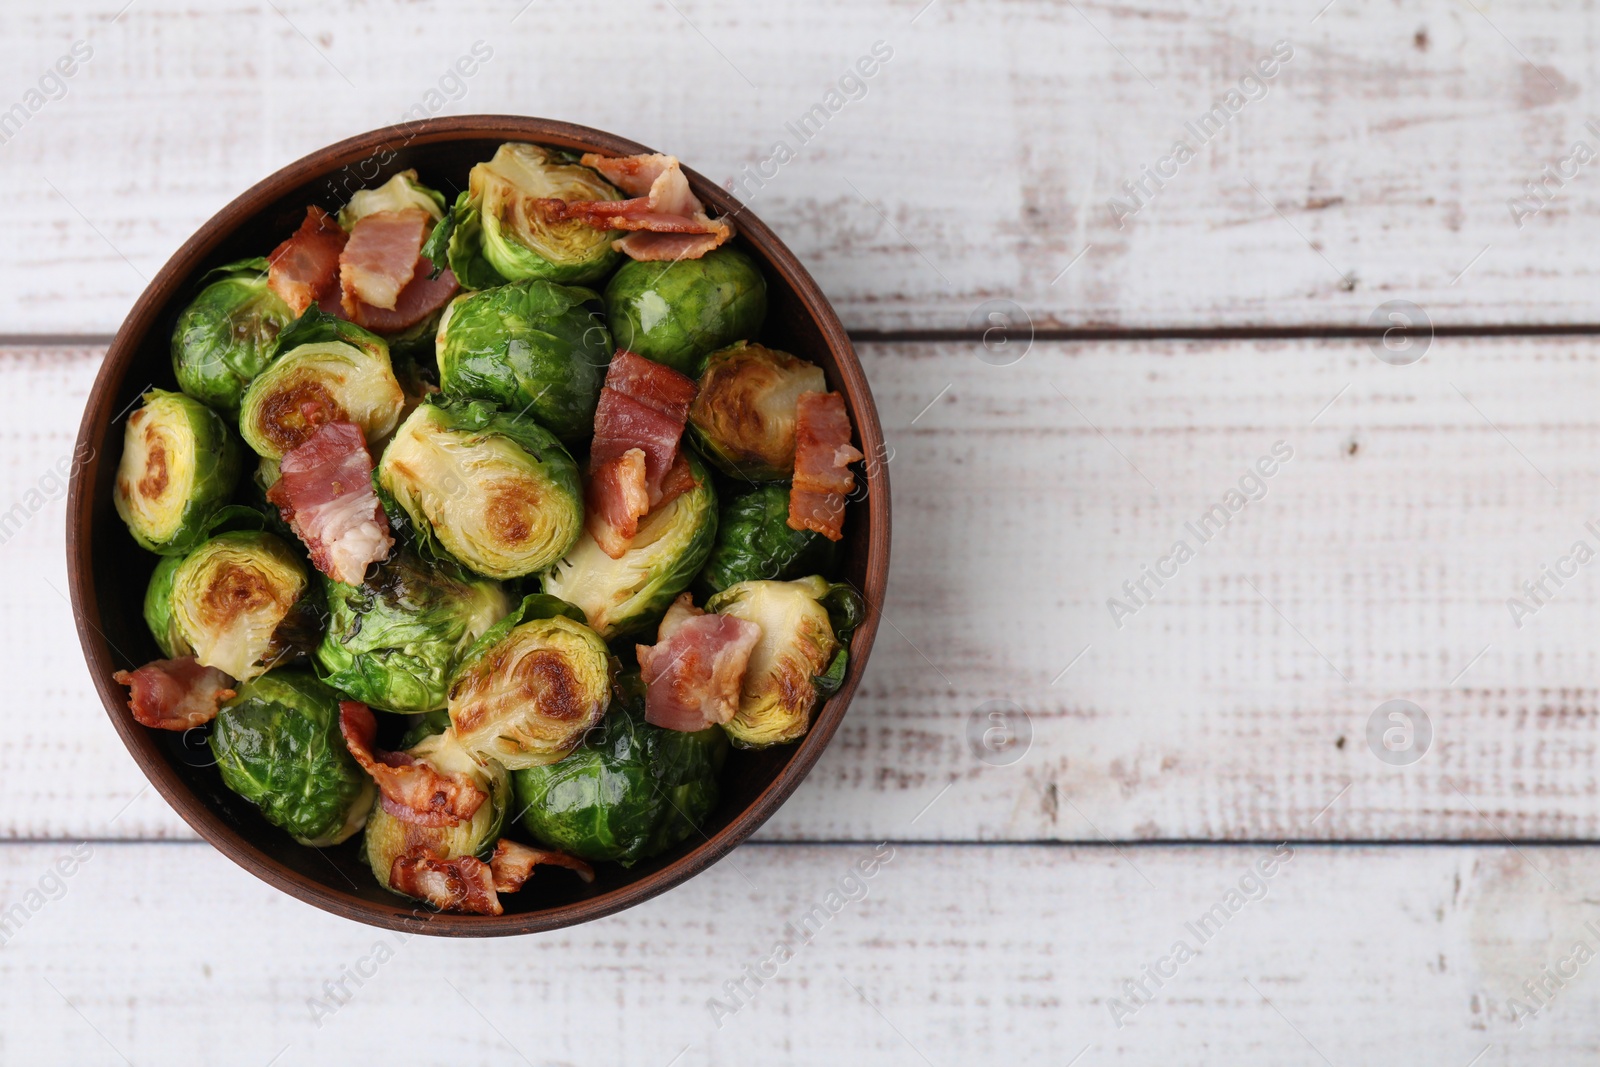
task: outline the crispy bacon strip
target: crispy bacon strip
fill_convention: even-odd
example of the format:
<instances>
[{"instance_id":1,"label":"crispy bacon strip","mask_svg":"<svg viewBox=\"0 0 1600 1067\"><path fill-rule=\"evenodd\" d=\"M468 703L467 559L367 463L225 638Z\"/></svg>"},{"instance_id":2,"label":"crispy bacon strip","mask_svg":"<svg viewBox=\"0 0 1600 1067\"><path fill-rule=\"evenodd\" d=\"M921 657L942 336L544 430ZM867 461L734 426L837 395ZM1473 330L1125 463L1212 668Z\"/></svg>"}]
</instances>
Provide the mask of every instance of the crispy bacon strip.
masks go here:
<instances>
[{"instance_id":1,"label":"crispy bacon strip","mask_svg":"<svg viewBox=\"0 0 1600 1067\"><path fill-rule=\"evenodd\" d=\"M288 304L297 316L329 294L338 292L340 258L348 237L334 219L318 205L307 207L306 218L298 230L274 250L269 257L268 285L271 290Z\"/></svg>"},{"instance_id":2,"label":"crispy bacon strip","mask_svg":"<svg viewBox=\"0 0 1600 1067\"><path fill-rule=\"evenodd\" d=\"M417 268L422 246L432 226L432 217L419 207L400 211L379 211L362 217L356 222L339 257L341 289L345 311L353 318L357 304L364 302L378 309L394 310L400 294L412 280Z\"/></svg>"},{"instance_id":3,"label":"crispy bacon strip","mask_svg":"<svg viewBox=\"0 0 1600 1067\"><path fill-rule=\"evenodd\" d=\"M637 260L656 261L698 258L733 237L736 231L728 219L711 219L690 187L677 158L658 154L611 158L591 153L582 156L582 163L598 171L631 198L619 201L564 201L557 199L534 200L531 208L552 222L579 218L597 228L633 231L613 243L613 247Z\"/></svg>"},{"instance_id":4,"label":"crispy bacon strip","mask_svg":"<svg viewBox=\"0 0 1600 1067\"><path fill-rule=\"evenodd\" d=\"M600 464L593 472L585 488L585 527L602 550L612 559L621 559L637 533L639 521L649 510L650 502L646 482L646 460L643 450L634 448Z\"/></svg>"},{"instance_id":5,"label":"crispy bacon strip","mask_svg":"<svg viewBox=\"0 0 1600 1067\"><path fill-rule=\"evenodd\" d=\"M217 668L201 666L193 656L169 660L155 660L131 672L119 671L113 675L114 681L130 688L129 708L137 722L147 727L177 731L187 730L210 722L216 715L221 703L235 696L234 680Z\"/></svg>"},{"instance_id":6,"label":"crispy bacon strip","mask_svg":"<svg viewBox=\"0 0 1600 1067\"><path fill-rule=\"evenodd\" d=\"M471 817L488 798L466 775L444 775L425 762L405 754L377 751L372 748L377 729L376 720L367 705L354 701L343 701L340 705L340 729L350 753L376 782L384 810L395 817L418 825L436 827L449 826Z\"/></svg>"},{"instance_id":7,"label":"crispy bacon strip","mask_svg":"<svg viewBox=\"0 0 1600 1067\"><path fill-rule=\"evenodd\" d=\"M360 586L369 564L386 559L394 544L385 515L372 484L373 467L360 426L347 422L329 422L284 456L280 464L281 476L266 494L305 545L318 569L338 582Z\"/></svg>"},{"instance_id":8,"label":"crispy bacon strip","mask_svg":"<svg viewBox=\"0 0 1600 1067\"><path fill-rule=\"evenodd\" d=\"M519 890L532 875L534 866L538 864L561 866L575 871L584 882L593 883L594 869L583 860L556 851L537 849L502 837L498 842L490 861L494 887L499 892L513 892Z\"/></svg>"},{"instance_id":9,"label":"crispy bacon strip","mask_svg":"<svg viewBox=\"0 0 1600 1067\"><path fill-rule=\"evenodd\" d=\"M357 300L353 311L347 312L341 300L336 313L363 327L382 334L398 333L418 324L450 301L460 288L456 278L447 268L436 278L429 277L433 269L432 260L418 256L412 280L400 291L392 311Z\"/></svg>"},{"instance_id":10,"label":"crispy bacon strip","mask_svg":"<svg viewBox=\"0 0 1600 1067\"><path fill-rule=\"evenodd\" d=\"M691 732L730 721L737 711L742 683L752 651L763 635L759 624L727 615L707 614L693 605L690 594L684 593L670 606L659 628L656 646L635 646L646 690L645 721L667 729Z\"/></svg>"},{"instance_id":11,"label":"crispy bacon strip","mask_svg":"<svg viewBox=\"0 0 1600 1067\"><path fill-rule=\"evenodd\" d=\"M850 444L851 426L841 393L806 392L799 395L796 407L796 442L795 465L787 524L792 528L812 530L838 542L842 537L845 498L854 489L854 477L848 466L864 458L862 453Z\"/></svg>"},{"instance_id":12,"label":"crispy bacon strip","mask_svg":"<svg viewBox=\"0 0 1600 1067\"><path fill-rule=\"evenodd\" d=\"M473 914L500 915L504 912L497 896L494 876L490 866L470 856L442 859L421 846L396 857L391 866L389 882L397 891L422 900L439 909Z\"/></svg>"}]
</instances>

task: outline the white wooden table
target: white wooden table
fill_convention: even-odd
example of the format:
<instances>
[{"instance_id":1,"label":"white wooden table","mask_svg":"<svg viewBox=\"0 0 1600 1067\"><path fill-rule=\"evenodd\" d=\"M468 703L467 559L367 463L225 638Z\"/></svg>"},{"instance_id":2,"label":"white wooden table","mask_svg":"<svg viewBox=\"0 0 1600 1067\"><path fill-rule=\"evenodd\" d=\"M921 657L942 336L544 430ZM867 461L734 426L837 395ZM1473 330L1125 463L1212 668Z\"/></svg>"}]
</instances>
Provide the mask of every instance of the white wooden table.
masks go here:
<instances>
[{"instance_id":1,"label":"white wooden table","mask_svg":"<svg viewBox=\"0 0 1600 1067\"><path fill-rule=\"evenodd\" d=\"M1581 1064L1600 1056L1600 783L1600 586L1575 541L1600 551L1600 260L1590 238L1600 217L1600 122L1592 129L1600 15L1557 0L1332 0L1268 0L1232 5L974 0L354 3L9 3L0 16L0 514L16 515L0 546L0 640L8 683L0 773L0 1063L746 1064L750 1063ZM886 626L847 722L810 779L754 841L692 883L620 916L554 935L477 944L397 938L320 913L261 884L203 844L145 785L90 691L64 597L62 481L81 407L109 338L143 285L188 234L242 188L302 154L415 109L566 117L665 148L740 190L811 268L858 339L892 447L896 538ZM875 851L889 861L805 940L785 934ZM1032 740L1015 762L980 759L970 740L997 706ZM1438 335L1398 353L1363 332L1394 300ZM1383 705L1398 699L1418 709L1385 747ZM447 73L480 40L494 52L468 79ZM827 122L802 142L790 126L820 103ZM875 47L891 54L870 77L843 81Z\"/></svg>"}]
</instances>

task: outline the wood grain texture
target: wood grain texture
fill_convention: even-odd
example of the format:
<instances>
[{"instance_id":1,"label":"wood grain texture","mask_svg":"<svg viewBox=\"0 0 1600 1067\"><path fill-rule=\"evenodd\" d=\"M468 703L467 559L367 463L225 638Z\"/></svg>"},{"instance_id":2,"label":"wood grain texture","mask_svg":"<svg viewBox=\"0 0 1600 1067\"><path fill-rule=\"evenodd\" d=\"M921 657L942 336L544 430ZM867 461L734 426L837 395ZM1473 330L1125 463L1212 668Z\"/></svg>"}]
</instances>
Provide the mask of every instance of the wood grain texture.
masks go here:
<instances>
[{"instance_id":1,"label":"wood grain texture","mask_svg":"<svg viewBox=\"0 0 1600 1067\"><path fill-rule=\"evenodd\" d=\"M1297 848L1270 876L1238 886L1273 847L1132 847L1123 858L1108 848L898 846L872 877L841 885L874 846L744 847L698 879L624 914L557 934L465 944L377 932L312 910L263 886L202 845L94 845L54 900L30 896L72 845L0 846L0 900L24 909L0 956L0 1053L8 1063L198 1063L252 1067L382 1060L400 1065L509 1064L985 1063L1168 1064L1469 1064L1588 1064L1600 1053L1600 983L1593 960L1569 977L1546 1008L1516 1025L1509 1000L1583 941L1594 951L1593 908L1579 899L1600 873L1594 853L1556 848ZM1170 976L1118 1029L1110 1005L1148 965ZM735 1004L726 987L751 967L768 975L737 1012L713 1016L707 1001ZM1160 962L1180 939L1201 953L1177 968ZM1187 927L1221 904L1204 944ZM787 935L793 956L762 967ZM785 931L811 914L809 940Z\"/></svg>"},{"instance_id":2,"label":"wood grain texture","mask_svg":"<svg viewBox=\"0 0 1600 1067\"><path fill-rule=\"evenodd\" d=\"M1313 20L1318 4L1279 0L1205 10L1171 0L1143 4L892 0L751 5L722 0L571 6L506 2L192 5L142 0L113 21L121 2L7 8L0 16L0 65L10 72L0 111L17 101L80 38L94 56L0 148L0 334L113 332L146 279L203 220L258 178L316 148L432 104L442 113L509 112L576 120L673 151L715 180L734 184L809 266L853 329L961 328L988 299L1014 300L1041 326L1233 327L1363 323L1384 300L1414 300L1440 324L1593 323L1594 258L1572 237L1600 213L1594 165L1567 164L1537 202L1524 187L1597 135L1585 128L1597 13L1551 0L1464 5L1447 0L1338 0ZM1206 142L1188 130L1283 40L1294 56ZM789 129L881 42L893 55L805 140ZM1119 225L1108 203L1149 166L1171 172L1155 200ZM451 82L451 66L481 40L494 55L468 78ZM616 57L649 56L650 92L617 68ZM795 154L761 185L744 176L773 157L780 140ZM1176 172L1160 162L1182 137L1196 154Z\"/></svg>"},{"instance_id":3,"label":"wood grain texture","mask_svg":"<svg viewBox=\"0 0 1600 1067\"><path fill-rule=\"evenodd\" d=\"M761 833L766 840L1425 839L1594 838L1599 597L1590 565L1518 628L1505 603L1584 538L1594 548L1600 421L1589 392L1600 383L1600 341L1566 338L1439 339L1416 366L1386 366L1361 341L1281 342L1039 343L1011 367L976 343L861 346L893 454L895 562L872 666L837 737L805 784ZM11 594L0 610L0 641L27 667L16 680L15 742L0 749L6 796L0 827L5 836L188 836L187 830L151 792L134 799L143 782L111 732L84 676L61 585L61 504L49 503L0 550L0 572ZM34 349L0 355L0 514L62 456L99 355L94 349ZM1389 699L1414 700L1430 718L1433 737L1421 761L1404 767L1380 762L1367 743L1369 719ZM1281 440L1295 453L1207 545L1184 531ZM1105 603L1187 536L1198 553L1118 630ZM992 701L1010 701L1031 727L1031 748L1010 766L971 743L994 724L980 711Z\"/></svg>"}]
</instances>

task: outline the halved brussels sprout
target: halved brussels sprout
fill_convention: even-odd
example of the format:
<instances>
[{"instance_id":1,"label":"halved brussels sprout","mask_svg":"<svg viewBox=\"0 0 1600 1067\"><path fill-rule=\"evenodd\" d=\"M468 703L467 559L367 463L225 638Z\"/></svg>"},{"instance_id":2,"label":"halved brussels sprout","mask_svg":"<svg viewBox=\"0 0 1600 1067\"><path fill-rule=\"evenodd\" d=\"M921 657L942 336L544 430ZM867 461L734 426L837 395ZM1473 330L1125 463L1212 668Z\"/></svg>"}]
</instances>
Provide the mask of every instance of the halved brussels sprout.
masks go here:
<instances>
[{"instance_id":1,"label":"halved brussels sprout","mask_svg":"<svg viewBox=\"0 0 1600 1067\"><path fill-rule=\"evenodd\" d=\"M732 476L761 481L785 479L793 474L796 442L796 405L801 392L825 392L827 388L822 368L782 351L742 342L713 354L707 362L689 418L691 432L709 461Z\"/></svg>"},{"instance_id":2,"label":"halved brussels sprout","mask_svg":"<svg viewBox=\"0 0 1600 1067\"><path fill-rule=\"evenodd\" d=\"M608 282L604 295L611 332L617 346L662 363L692 377L699 375L704 356L736 341L757 336L767 311L766 280L750 257L735 247L723 246L697 259L685 259L666 264L628 259Z\"/></svg>"},{"instance_id":3,"label":"halved brussels sprout","mask_svg":"<svg viewBox=\"0 0 1600 1067\"><path fill-rule=\"evenodd\" d=\"M813 531L792 529L788 524L790 488L787 484L766 484L729 501L721 508L715 544L699 579L699 587L709 595L748 580L780 580L831 571L836 556L835 543Z\"/></svg>"},{"instance_id":4,"label":"halved brussels sprout","mask_svg":"<svg viewBox=\"0 0 1600 1067\"><path fill-rule=\"evenodd\" d=\"M817 676L826 674L840 648L824 598L830 593L829 583L821 577L813 576L794 581L746 581L730 587L706 601L706 610L757 623L763 635L749 658L736 716L723 726L733 744L742 748L760 748L796 741L806 733L819 693Z\"/></svg>"},{"instance_id":5,"label":"halved brussels sprout","mask_svg":"<svg viewBox=\"0 0 1600 1067\"><path fill-rule=\"evenodd\" d=\"M528 414L565 441L585 440L592 435L595 410L613 348L598 298L592 291L538 280L529 280L457 296L447 307L438 329L437 354L441 389L446 396L492 401L507 409Z\"/></svg>"},{"instance_id":6,"label":"halved brussels sprout","mask_svg":"<svg viewBox=\"0 0 1600 1067\"><path fill-rule=\"evenodd\" d=\"M481 401L421 404L402 425L384 451L378 467L380 485L406 513L424 545L436 545L477 573L497 579L508 579L545 570L571 548L583 527L583 512L577 465L552 434L531 420L504 413Z\"/></svg>"},{"instance_id":7,"label":"halved brussels sprout","mask_svg":"<svg viewBox=\"0 0 1600 1067\"><path fill-rule=\"evenodd\" d=\"M190 649L202 666L213 666L242 681L253 679L300 650L308 637L314 640L315 608L305 600L310 574L302 558L281 539L271 534L252 531L235 531L214 536L197 547L168 573L158 568L147 596L146 616L159 645ZM149 598L159 596L159 587L165 584L170 605L165 612L153 610Z\"/></svg>"},{"instance_id":8,"label":"halved brussels sprout","mask_svg":"<svg viewBox=\"0 0 1600 1067\"><path fill-rule=\"evenodd\" d=\"M693 733L662 729L644 721L642 699L613 707L584 744L559 762L514 772L512 779L524 828L540 843L587 860L616 860L627 866L671 848L694 832L719 802L718 775L729 751L726 736L717 726ZM633 687L643 688L636 675L632 676Z\"/></svg>"},{"instance_id":9,"label":"halved brussels sprout","mask_svg":"<svg viewBox=\"0 0 1600 1067\"><path fill-rule=\"evenodd\" d=\"M621 194L594 172L531 143L503 143L491 160L473 166L465 201L459 198L451 216L450 263L454 270L458 255L466 261L479 254L504 280L541 279L577 285L597 281L609 274L619 256L611 246L621 233L594 228L580 219L549 220L540 209L539 201L552 198L569 201L608 201L621 199ZM472 247L467 235L475 235L477 247ZM462 245L457 249L457 234L462 234ZM469 276L475 273L467 263Z\"/></svg>"},{"instance_id":10,"label":"halved brussels sprout","mask_svg":"<svg viewBox=\"0 0 1600 1067\"><path fill-rule=\"evenodd\" d=\"M489 797L470 818L444 827L425 826L399 819L376 805L368 819L362 849L374 876L385 889L396 892L389 880L395 858L421 847L443 860L471 856L486 860L499 839L512 792L509 774L503 766L492 760L480 765L446 732L425 737L406 749L406 754L426 762L444 775L465 775Z\"/></svg>"},{"instance_id":11,"label":"halved brussels sprout","mask_svg":"<svg viewBox=\"0 0 1600 1067\"><path fill-rule=\"evenodd\" d=\"M289 832L298 843L322 848L342 842L362 828L377 796L374 784L349 753L339 728L339 694L303 670L277 670L245 683L219 711L210 736L210 746L225 786L257 806L269 822Z\"/></svg>"},{"instance_id":12,"label":"halved brussels sprout","mask_svg":"<svg viewBox=\"0 0 1600 1067\"><path fill-rule=\"evenodd\" d=\"M273 359L279 334L295 319L294 311L268 287L268 259L256 257L220 267L206 276L212 280L179 315L170 341L174 371L183 392L230 415L237 414L244 389Z\"/></svg>"},{"instance_id":13,"label":"halved brussels sprout","mask_svg":"<svg viewBox=\"0 0 1600 1067\"><path fill-rule=\"evenodd\" d=\"M580 607L595 630L608 640L649 630L660 619L673 599L688 587L711 551L717 528L716 498L707 470L691 453L686 452L697 487L653 510L641 521L636 537L620 559L610 558L586 530L569 553L541 577L541 589Z\"/></svg>"},{"instance_id":14,"label":"halved brussels sprout","mask_svg":"<svg viewBox=\"0 0 1600 1067\"><path fill-rule=\"evenodd\" d=\"M445 195L422 184L413 168L395 174L382 185L375 188L357 190L338 212L338 224L348 232L365 216L381 212L398 212L410 209L420 209L426 212L436 221L443 218L446 206Z\"/></svg>"},{"instance_id":15,"label":"halved brussels sprout","mask_svg":"<svg viewBox=\"0 0 1600 1067\"><path fill-rule=\"evenodd\" d=\"M572 616L582 613L553 597L533 595L474 644L452 684L449 695L449 713L454 736L477 761L495 759L512 771L558 761L572 751L604 714L611 700L611 655L600 635Z\"/></svg>"},{"instance_id":16,"label":"halved brussels sprout","mask_svg":"<svg viewBox=\"0 0 1600 1067\"><path fill-rule=\"evenodd\" d=\"M398 422L406 400L392 369L387 344L374 334L322 313L314 305L279 339L283 353L246 389L240 411L240 429L246 443L259 455L276 461L310 437L326 422L347 421L360 425L369 445L389 435Z\"/></svg>"},{"instance_id":17,"label":"halved brussels sprout","mask_svg":"<svg viewBox=\"0 0 1600 1067\"><path fill-rule=\"evenodd\" d=\"M207 536L209 522L231 497L241 472L241 449L223 418L204 404L184 394L153 389L145 394L143 405L127 419L124 446L113 489L114 506L136 541L144 548L166 555L183 553Z\"/></svg>"},{"instance_id":18,"label":"halved brussels sprout","mask_svg":"<svg viewBox=\"0 0 1600 1067\"><path fill-rule=\"evenodd\" d=\"M328 610L328 627L314 654L323 680L376 709L404 713L421 713L445 708L450 679L462 655L486 630L511 610L511 599L496 582L471 577L451 563L428 564L408 548L393 554L359 587L322 578Z\"/></svg>"}]
</instances>

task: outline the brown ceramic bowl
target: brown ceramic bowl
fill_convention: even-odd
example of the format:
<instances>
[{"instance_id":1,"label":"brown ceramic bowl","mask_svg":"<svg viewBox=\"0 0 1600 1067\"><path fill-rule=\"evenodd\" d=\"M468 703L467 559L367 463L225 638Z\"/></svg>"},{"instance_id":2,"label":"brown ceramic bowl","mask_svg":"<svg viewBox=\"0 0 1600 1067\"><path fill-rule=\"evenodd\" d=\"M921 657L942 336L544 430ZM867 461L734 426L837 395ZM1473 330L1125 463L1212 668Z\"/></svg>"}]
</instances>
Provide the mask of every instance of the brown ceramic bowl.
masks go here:
<instances>
[{"instance_id":1,"label":"brown ceramic bowl","mask_svg":"<svg viewBox=\"0 0 1600 1067\"><path fill-rule=\"evenodd\" d=\"M509 935L554 929L590 920L642 902L704 870L756 831L799 785L839 726L868 659L884 594L889 554L889 488L883 464L871 464L867 495L849 504L841 574L866 595L869 617L853 636L848 675L841 689L819 710L809 734L797 745L732 755L723 775L723 798L698 837L630 869L599 863L595 883L586 886L564 871L548 870L503 899L507 914L496 917L434 913L379 888L358 852L359 836L339 847L317 850L296 844L223 786L204 745L185 735L147 729L134 722L112 674L160 656L142 618L142 597L156 558L136 546L112 507L112 481L121 454L124 414L148 386L176 389L169 350L173 322L205 272L221 263L269 252L298 226L308 203L336 207L340 185L376 185L398 170L415 167L423 180L451 195L466 185L468 170L509 139L617 155L651 151L615 135L560 122L513 116L472 116L436 119L369 132L315 152L268 177L225 207L181 247L140 297L109 348L80 425L77 455L90 457L72 477L66 530L69 575L78 631L89 668L113 725L152 784L200 835L238 864L281 890L324 910L379 927L449 936ZM870 457L882 455L882 434L869 386L844 329L811 276L778 238L725 191L686 167L693 190L716 214L737 215L740 245L762 264L769 284L770 311L760 340L816 362L846 398L862 450Z\"/></svg>"}]
</instances>

